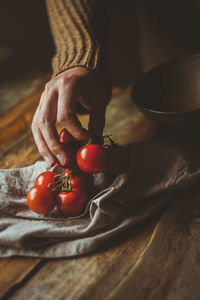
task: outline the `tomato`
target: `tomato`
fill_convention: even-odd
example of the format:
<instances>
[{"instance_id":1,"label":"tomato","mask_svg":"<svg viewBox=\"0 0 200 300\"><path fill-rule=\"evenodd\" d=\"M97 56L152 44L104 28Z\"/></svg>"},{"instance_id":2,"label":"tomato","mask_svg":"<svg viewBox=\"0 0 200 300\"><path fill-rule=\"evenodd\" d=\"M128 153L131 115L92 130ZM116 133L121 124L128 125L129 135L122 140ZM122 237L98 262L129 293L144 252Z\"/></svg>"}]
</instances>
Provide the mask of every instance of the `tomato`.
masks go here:
<instances>
[{"instance_id":1,"label":"tomato","mask_svg":"<svg viewBox=\"0 0 200 300\"><path fill-rule=\"evenodd\" d=\"M37 186L35 186L30 189L27 195L27 204L30 209L35 212L39 214L46 214L50 212L55 206L55 199L53 194L50 190L50 189L45 186L39 185Z\"/></svg>"},{"instance_id":2,"label":"tomato","mask_svg":"<svg viewBox=\"0 0 200 300\"><path fill-rule=\"evenodd\" d=\"M40 185L44 186L49 187L52 182L54 182L54 178L56 174L55 172L47 171L42 173L36 178L35 185L35 186ZM55 187L55 183L52 187L54 188Z\"/></svg>"},{"instance_id":3,"label":"tomato","mask_svg":"<svg viewBox=\"0 0 200 300\"><path fill-rule=\"evenodd\" d=\"M91 188L93 185L93 176L90 174L85 173L81 171L78 171L77 174L74 175L69 178L68 179L68 180L69 187L71 182L71 187L80 186L87 189ZM68 169L67 168L63 175L64 177L70 175L68 174L72 173L72 170Z\"/></svg>"},{"instance_id":4,"label":"tomato","mask_svg":"<svg viewBox=\"0 0 200 300\"><path fill-rule=\"evenodd\" d=\"M57 164L60 167L66 167L70 168L74 166L76 161L76 154L78 150L81 146L81 143L72 136L67 130L68 129L63 128L59 135L59 140L63 147L69 159L69 161L66 165L62 166L58 161Z\"/></svg>"},{"instance_id":5,"label":"tomato","mask_svg":"<svg viewBox=\"0 0 200 300\"><path fill-rule=\"evenodd\" d=\"M121 146L116 145L107 149L108 153L108 161L109 161L107 170L106 170L108 174L115 175L115 176L120 174L127 170L129 166L130 162L130 157L129 153L126 148Z\"/></svg>"},{"instance_id":6,"label":"tomato","mask_svg":"<svg viewBox=\"0 0 200 300\"><path fill-rule=\"evenodd\" d=\"M66 144L70 144L76 142L77 140L66 130L68 129L63 128L61 132L59 134L59 139L60 143Z\"/></svg>"},{"instance_id":7,"label":"tomato","mask_svg":"<svg viewBox=\"0 0 200 300\"><path fill-rule=\"evenodd\" d=\"M90 144L84 146L80 148L77 154L76 159L78 165L81 170L87 173L92 174L102 172L106 169L107 165L107 152L105 148L101 145L97 144Z\"/></svg>"},{"instance_id":8,"label":"tomato","mask_svg":"<svg viewBox=\"0 0 200 300\"><path fill-rule=\"evenodd\" d=\"M57 206L59 211L64 215L68 217L79 215L82 211L86 203L87 197L87 195L85 191L80 187L74 187L71 192L67 192L63 191L58 194L57 197Z\"/></svg>"}]
</instances>

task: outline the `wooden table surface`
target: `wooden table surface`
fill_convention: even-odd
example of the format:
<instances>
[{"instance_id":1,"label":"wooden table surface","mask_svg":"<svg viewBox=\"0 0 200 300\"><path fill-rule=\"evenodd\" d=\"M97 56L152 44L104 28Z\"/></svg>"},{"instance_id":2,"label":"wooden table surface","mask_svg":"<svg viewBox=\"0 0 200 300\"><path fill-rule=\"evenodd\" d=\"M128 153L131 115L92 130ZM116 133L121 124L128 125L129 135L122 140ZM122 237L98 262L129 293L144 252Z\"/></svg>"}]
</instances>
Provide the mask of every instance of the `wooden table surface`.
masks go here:
<instances>
[{"instance_id":1,"label":"wooden table surface","mask_svg":"<svg viewBox=\"0 0 200 300\"><path fill-rule=\"evenodd\" d=\"M0 299L43 299L89 299L134 299L162 299L172 277L176 274L175 270L180 263L181 256L185 248L185 229L180 221L175 224L168 220L168 216L164 216L164 220L158 228L159 219L152 219L136 228L132 228L120 234L105 244L98 253L67 259L41 259L20 257L3 259L0 260ZM0 84L0 168L7 168L20 167L31 164L40 158L39 154L34 143L30 128L31 121L45 83L49 79L49 74L32 73L21 76L17 79L13 79ZM151 138L154 132L154 125L142 115L136 108L130 96L130 88L122 90L114 88L112 100L107 109L105 133L112 132L114 139L121 144L125 144L147 140ZM142 260L146 261L146 248L150 249L151 263L147 260L139 274L137 271ZM162 259L157 266L155 263L159 252L165 253L169 260ZM87 123L88 116L83 115L79 118L85 127ZM151 241L161 237L161 243L159 247ZM182 249L179 254L172 255L180 244ZM187 218L181 211L177 218ZM163 276L161 280L155 276L160 272ZM176 207L172 207L173 215L177 211ZM175 235L170 235L174 230L175 225ZM173 244L173 250L168 246ZM163 225L165 229L163 236Z\"/></svg>"}]
</instances>

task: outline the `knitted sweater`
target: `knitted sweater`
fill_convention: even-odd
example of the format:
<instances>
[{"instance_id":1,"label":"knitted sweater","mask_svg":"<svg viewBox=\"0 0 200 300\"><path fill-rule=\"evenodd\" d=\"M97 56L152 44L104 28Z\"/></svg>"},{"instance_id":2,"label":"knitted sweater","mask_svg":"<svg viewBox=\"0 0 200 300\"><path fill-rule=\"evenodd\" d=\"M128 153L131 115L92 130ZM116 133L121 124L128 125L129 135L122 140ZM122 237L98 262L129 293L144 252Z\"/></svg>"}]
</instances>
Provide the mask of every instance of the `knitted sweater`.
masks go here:
<instances>
[{"instance_id":1,"label":"knitted sweater","mask_svg":"<svg viewBox=\"0 0 200 300\"><path fill-rule=\"evenodd\" d=\"M53 35L56 48L56 54L53 59L52 65L53 69L53 77L57 76L60 73L67 69L79 66L82 66L103 74L105 66L103 56L103 39L101 35L102 31L100 32L98 25L99 11L99 1L95 0L46 0L47 9L49 17L51 29ZM105 22L102 22L102 29Z\"/></svg>"}]
</instances>

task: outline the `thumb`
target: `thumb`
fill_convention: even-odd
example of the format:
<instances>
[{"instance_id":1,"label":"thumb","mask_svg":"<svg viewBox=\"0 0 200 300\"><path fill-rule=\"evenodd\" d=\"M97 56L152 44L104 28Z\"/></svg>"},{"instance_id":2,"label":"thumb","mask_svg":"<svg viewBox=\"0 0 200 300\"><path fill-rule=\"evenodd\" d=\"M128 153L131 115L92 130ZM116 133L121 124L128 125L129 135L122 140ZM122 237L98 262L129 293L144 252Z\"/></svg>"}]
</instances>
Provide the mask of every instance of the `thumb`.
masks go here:
<instances>
[{"instance_id":1,"label":"thumb","mask_svg":"<svg viewBox=\"0 0 200 300\"><path fill-rule=\"evenodd\" d=\"M74 112L70 112L72 113L68 113L67 116L65 114L62 119L59 120L61 124L65 125L64 126L72 136L76 139L80 141L84 140L88 140L90 136L89 132L85 129L82 127L81 123L78 118Z\"/></svg>"},{"instance_id":2,"label":"thumb","mask_svg":"<svg viewBox=\"0 0 200 300\"><path fill-rule=\"evenodd\" d=\"M80 141L84 140L88 140L90 136L88 131L82 127L81 123L78 118L76 114L74 109L74 105L76 97L76 94L73 89L69 90L62 91L59 95L57 113L57 121L63 125L69 132L74 138Z\"/></svg>"},{"instance_id":3,"label":"thumb","mask_svg":"<svg viewBox=\"0 0 200 300\"><path fill-rule=\"evenodd\" d=\"M95 107L90 111L90 115L88 127L90 134L93 135L102 136L103 131L105 124L105 112L106 108L104 107Z\"/></svg>"}]
</instances>

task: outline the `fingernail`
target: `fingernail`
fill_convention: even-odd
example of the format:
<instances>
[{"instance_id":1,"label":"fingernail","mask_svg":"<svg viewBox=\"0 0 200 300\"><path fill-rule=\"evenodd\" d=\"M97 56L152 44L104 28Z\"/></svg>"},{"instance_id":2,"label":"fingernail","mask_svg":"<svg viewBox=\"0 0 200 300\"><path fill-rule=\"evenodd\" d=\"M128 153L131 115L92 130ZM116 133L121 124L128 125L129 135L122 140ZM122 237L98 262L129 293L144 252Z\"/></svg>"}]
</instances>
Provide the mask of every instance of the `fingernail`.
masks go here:
<instances>
[{"instance_id":1,"label":"fingernail","mask_svg":"<svg viewBox=\"0 0 200 300\"><path fill-rule=\"evenodd\" d=\"M64 166L66 162L65 161L64 157L60 154L58 154L57 157L58 161Z\"/></svg>"},{"instance_id":2,"label":"fingernail","mask_svg":"<svg viewBox=\"0 0 200 300\"><path fill-rule=\"evenodd\" d=\"M46 156L46 157L43 158L46 160L46 161L49 167L51 167L52 162L51 162L50 158Z\"/></svg>"}]
</instances>

